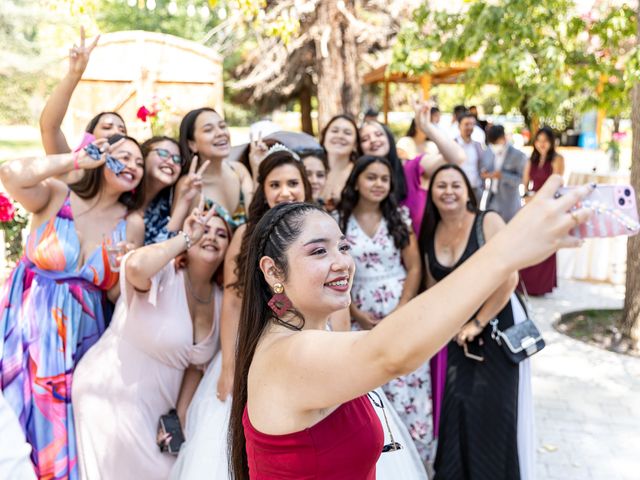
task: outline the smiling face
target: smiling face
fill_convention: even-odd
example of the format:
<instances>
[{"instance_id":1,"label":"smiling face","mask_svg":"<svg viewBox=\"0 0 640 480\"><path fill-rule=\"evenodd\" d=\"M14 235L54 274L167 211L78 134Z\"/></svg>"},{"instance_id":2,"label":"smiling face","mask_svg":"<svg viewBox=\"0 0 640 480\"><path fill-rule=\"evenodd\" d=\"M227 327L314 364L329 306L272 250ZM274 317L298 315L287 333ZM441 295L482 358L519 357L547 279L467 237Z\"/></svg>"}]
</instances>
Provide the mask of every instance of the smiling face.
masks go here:
<instances>
[{"instance_id":1,"label":"smiling face","mask_svg":"<svg viewBox=\"0 0 640 480\"><path fill-rule=\"evenodd\" d=\"M433 180L433 184L431 192L433 202L435 206L441 214L447 212L455 212L466 209L467 202L469 199L469 193L464 179L461 173L454 169L445 169L440 171Z\"/></svg>"},{"instance_id":2,"label":"smiling face","mask_svg":"<svg viewBox=\"0 0 640 480\"><path fill-rule=\"evenodd\" d=\"M325 134L323 146L329 155L350 156L356 149L356 128L351 122L344 118L338 118L329 124Z\"/></svg>"},{"instance_id":3,"label":"smiling face","mask_svg":"<svg viewBox=\"0 0 640 480\"><path fill-rule=\"evenodd\" d=\"M180 175L181 167L181 163L177 163L173 160L181 155L177 144L168 140L163 140L153 144L145 160L145 171L150 180L156 181L164 187L174 185Z\"/></svg>"},{"instance_id":4,"label":"smiling face","mask_svg":"<svg viewBox=\"0 0 640 480\"><path fill-rule=\"evenodd\" d=\"M537 151L542 155L547 155L551 148L551 142L549 136L544 132L539 132L534 141L534 146Z\"/></svg>"},{"instance_id":5,"label":"smiling face","mask_svg":"<svg viewBox=\"0 0 640 480\"><path fill-rule=\"evenodd\" d=\"M389 169L386 165L377 160L366 167L358 177L356 183L356 187L361 200L365 200L374 203L381 203L389 194L391 186L391 177Z\"/></svg>"},{"instance_id":6,"label":"smiling face","mask_svg":"<svg viewBox=\"0 0 640 480\"><path fill-rule=\"evenodd\" d=\"M209 159L224 159L229 155L230 149L230 133L225 121L217 113L205 110L199 114L194 123L194 129L193 140L189 140L189 149L193 152L198 154L202 161Z\"/></svg>"},{"instance_id":7,"label":"smiling face","mask_svg":"<svg viewBox=\"0 0 640 480\"><path fill-rule=\"evenodd\" d=\"M125 167L123 171L117 176L111 169L104 167L103 172L106 186L118 192L127 192L132 190L138 186L143 178L144 170L144 162L140 148L133 142L129 140L125 140L122 144L111 153L111 156L123 163Z\"/></svg>"},{"instance_id":8,"label":"smiling face","mask_svg":"<svg viewBox=\"0 0 640 480\"><path fill-rule=\"evenodd\" d=\"M312 197L314 201L317 201L321 194L325 186L327 173L324 164L321 159L313 156L308 156L303 159L303 162L307 177L312 189Z\"/></svg>"},{"instance_id":9,"label":"smiling face","mask_svg":"<svg viewBox=\"0 0 640 480\"><path fill-rule=\"evenodd\" d=\"M266 176L263 187L266 200L270 209L281 203L292 202L305 202L305 193L304 184L299 169L290 164L285 164L275 168Z\"/></svg>"},{"instance_id":10,"label":"smiling face","mask_svg":"<svg viewBox=\"0 0 640 480\"><path fill-rule=\"evenodd\" d=\"M92 133L98 139L103 138L107 138L115 134L119 134L126 135L126 128L124 122L119 116L110 113L106 113L101 115Z\"/></svg>"},{"instance_id":11,"label":"smiling face","mask_svg":"<svg viewBox=\"0 0 640 480\"><path fill-rule=\"evenodd\" d=\"M384 157L388 155L390 148L389 141L387 136L381 125L375 122L364 123L360 131L361 145L362 150L365 155Z\"/></svg>"},{"instance_id":12,"label":"smiling face","mask_svg":"<svg viewBox=\"0 0 640 480\"><path fill-rule=\"evenodd\" d=\"M225 222L219 216L213 216L207 223L203 237L187 251L188 264L200 268L207 268L206 276L212 276L223 261L228 246L230 241L230 236Z\"/></svg>"},{"instance_id":13,"label":"smiling face","mask_svg":"<svg viewBox=\"0 0 640 480\"><path fill-rule=\"evenodd\" d=\"M288 267L287 277L283 282L286 294L294 305L302 314L317 317L327 316L334 312L348 307L351 301L350 291L355 269L355 265L349 251L349 245L334 219L324 212L312 211L305 216L301 233L286 252Z\"/></svg>"}]
</instances>

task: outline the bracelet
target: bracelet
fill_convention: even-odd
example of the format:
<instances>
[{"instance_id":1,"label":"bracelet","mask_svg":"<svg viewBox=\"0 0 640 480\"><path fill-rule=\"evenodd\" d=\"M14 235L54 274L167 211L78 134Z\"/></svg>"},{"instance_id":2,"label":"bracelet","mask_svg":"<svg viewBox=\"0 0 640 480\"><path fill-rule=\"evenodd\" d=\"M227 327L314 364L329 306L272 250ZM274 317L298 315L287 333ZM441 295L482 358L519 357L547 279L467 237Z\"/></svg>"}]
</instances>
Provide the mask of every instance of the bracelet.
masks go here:
<instances>
[{"instance_id":1,"label":"bracelet","mask_svg":"<svg viewBox=\"0 0 640 480\"><path fill-rule=\"evenodd\" d=\"M476 318L478 317L474 317L472 320L472 321L476 327L481 328L479 329L484 329L484 325Z\"/></svg>"},{"instance_id":2,"label":"bracelet","mask_svg":"<svg viewBox=\"0 0 640 480\"><path fill-rule=\"evenodd\" d=\"M188 250L191 248L192 244L191 239L187 233L181 230L177 233L182 235L185 241L186 246L186 250Z\"/></svg>"}]
</instances>

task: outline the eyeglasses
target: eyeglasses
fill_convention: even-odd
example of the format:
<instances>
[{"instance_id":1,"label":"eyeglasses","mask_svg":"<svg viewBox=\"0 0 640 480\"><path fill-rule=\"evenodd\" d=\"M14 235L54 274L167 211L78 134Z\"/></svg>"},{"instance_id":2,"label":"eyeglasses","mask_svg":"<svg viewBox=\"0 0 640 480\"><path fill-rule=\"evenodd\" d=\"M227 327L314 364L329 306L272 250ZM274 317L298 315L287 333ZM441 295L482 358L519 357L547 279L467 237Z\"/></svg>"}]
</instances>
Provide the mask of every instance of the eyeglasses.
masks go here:
<instances>
[{"instance_id":1,"label":"eyeglasses","mask_svg":"<svg viewBox=\"0 0 640 480\"><path fill-rule=\"evenodd\" d=\"M180 155L176 154L171 154L167 149L159 148L155 148L151 150L155 152L156 152L161 159L166 160L170 158L175 164L180 165L182 164L182 159Z\"/></svg>"},{"instance_id":2,"label":"eyeglasses","mask_svg":"<svg viewBox=\"0 0 640 480\"><path fill-rule=\"evenodd\" d=\"M393 435L387 418L383 402L379 394L375 391L372 391L367 394L367 396L376 407L381 409L386 426L390 439L390 443L384 445L382 449L382 453L399 450L403 448L401 444L394 441Z\"/></svg>"}]
</instances>

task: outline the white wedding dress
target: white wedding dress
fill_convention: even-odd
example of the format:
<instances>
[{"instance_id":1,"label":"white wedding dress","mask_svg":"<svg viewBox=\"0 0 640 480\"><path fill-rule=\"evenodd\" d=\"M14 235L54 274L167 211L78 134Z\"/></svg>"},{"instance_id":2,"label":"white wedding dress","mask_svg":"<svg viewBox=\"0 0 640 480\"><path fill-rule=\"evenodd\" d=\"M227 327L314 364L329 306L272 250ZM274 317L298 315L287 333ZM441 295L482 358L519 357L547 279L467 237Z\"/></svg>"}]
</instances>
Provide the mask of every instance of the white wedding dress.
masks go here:
<instances>
[{"instance_id":1,"label":"white wedding dress","mask_svg":"<svg viewBox=\"0 0 640 480\"><path fill-rule=\"evenodd\" d=\"M186 440L171 471L170 480L229 480L228 449L228 427L231 405L231 397L222 403L216 396L217 384L221 369L221 353L218 353L209 366L196 392L188 410L185 435ZM377 480L428 480L426 472L416 448L408 431L387 399L382 389L378 387L376 391L384 403L384 408L394 440L403 446L400 450L382 453L377 463ZM383 428L385 445L391 442L381 408L374 405L374 409L378 415Z\"/></svg>"}]
</instances>

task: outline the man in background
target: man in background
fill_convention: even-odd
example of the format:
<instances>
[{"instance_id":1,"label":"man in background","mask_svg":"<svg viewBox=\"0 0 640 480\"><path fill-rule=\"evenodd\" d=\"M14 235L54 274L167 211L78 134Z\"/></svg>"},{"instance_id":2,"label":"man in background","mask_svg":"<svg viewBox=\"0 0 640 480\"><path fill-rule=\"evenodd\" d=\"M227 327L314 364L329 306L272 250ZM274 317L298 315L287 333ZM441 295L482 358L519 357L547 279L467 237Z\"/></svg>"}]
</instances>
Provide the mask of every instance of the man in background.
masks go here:
<instances>
[{"instance_id":1,"label":"man in background","mask_svg":"<svg viewBox=\"0 0 640 480\"><path fill-rule=\"evenodd\" d=\"M488 183L488 199L486 208L498 212L507 223L521 207L520 187L527 158L525 154L507 142L504 126L500 125L492 125L487 132L487 139L488 147L482 154L480 165L482 180Z\"/></svg>"},{"instance_id":2,"label":"man in background","mask_svg":"<svg viewBox=\"0 0 640 480\"><path fill-rule=\"evenodd\" d=\"M469 180L478 201L480 201L482 190L482 179L480 173L480 163L483 153L483 148L481 143L473 139L472 134L475 126L475 118L467 112L460 116L459 123L459 133L455 140L463 149L466 155L466 160L461 166Z\"/></svg>"}]
</instances>

